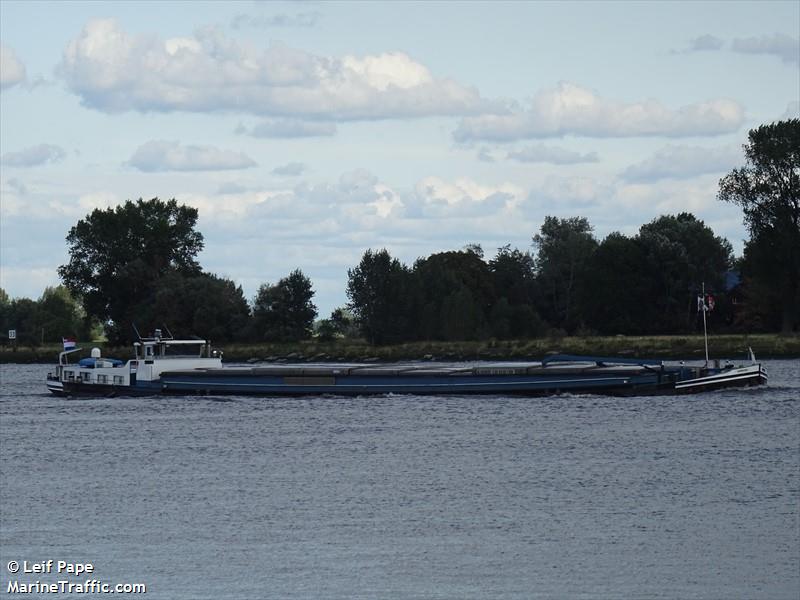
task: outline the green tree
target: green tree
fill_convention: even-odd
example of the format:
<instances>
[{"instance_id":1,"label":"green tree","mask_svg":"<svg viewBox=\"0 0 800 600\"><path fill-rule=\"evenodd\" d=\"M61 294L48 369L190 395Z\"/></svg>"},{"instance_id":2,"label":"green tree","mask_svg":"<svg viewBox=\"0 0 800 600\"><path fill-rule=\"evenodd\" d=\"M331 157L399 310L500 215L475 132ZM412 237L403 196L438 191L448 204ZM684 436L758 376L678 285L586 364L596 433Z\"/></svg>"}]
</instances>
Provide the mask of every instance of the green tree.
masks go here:
<instances>
[{"instance_id":1,"label":"green tree","mask_svg":"<svg viewBox=\"0 0 800 600\"><path fill-rule=\"evenodd\" d=\"M64 336L73 336L84 341L89 338L89 322L86 318L78 302L75 301L65 286L46 287L38 303L38 320L37 327L42 333L42 339L46 342L60 342Z\"/></svg>"},{"instance_id":2,"label":"green tree","mask_svg":"<svg viewBox=\"0 0 800 600\"><path fill-rule=\"evenodd\" d=\"M321 319L315 323L315 331L317 340L324 342L331 342L336 338L337 334L336 328L330 319Z\"/></svg>"},{"instance_id":3,"label":"green tree","mask_svg":"<svg viewBox=\"0 0 800 600\"><path fill-rule=\"evenodd\" d=\"M131 324L137 318L132 309L141 303L153 300L159 279L172 272L177 272L183 275L198 275L201 269L195 259L203 247L203 237L195 228L198 214L196 209L180 205L173 199L165 202L155 198L150 200L128 201L122 205L104 210L96 209L72 227L67 237L70 258L68 263L59 267L59 273L65 285L73 295L81 298L87 315L104 323L109 340L115 343L125 343L132 338Z\"/></svg>"},{"instance_id":4,"label":"green tree","mask_svg":"<svg viewBox=\"0 0 800 600\"><path fill-rule=\"evenodd\" d=\"M11 299L3 288L0 288L0 340L7 341L7 331L14 328L11 319Z\"/></svg>"},{"instance_id":5,"label":"green tree","mask_svg":"<svg viewBox=\"0 0 800 600\"><path fill-rule=\"evenodd\" d=\"M794 331L800 324L800 118L759 126L749 132L748 143L743 146L746 159L745 167L734 169L720 181L718 199L739 205L743 210L745 224L751 236L744 247L743 278L755 283L749 293L752 305L754 287L760 295L768 295L774 309L765 311L767 321L779 321L782 332Z\"/></svg>"},{"instance_id":6,"label":"green tree","mask_svg":"<svg viewBox=\"0 0 800 600\"><path fill-rule=\"evenodd\" d=\"M732 247L726 239L717 236L703 221L688 213L681 213L677 215L664 215L641 227L638 239L645 252L648 276L642 283L648 295L649 320L656 332L667 332L684 331L691 328L696 319L696 294L705 282L706 289L718 295L724 291L725 272L732 266Z\"/></svg>"},{"instance_id":7,"label":"green tree","mask_svg":"<svg viewBox=\"0 0 800 600\"><path fill-rule=\"evenodd\" d=\"M89 323L85 318L80 306L63 286L47 287L38 301L27 298L9 299L4 291L0 289L0 328L4 339L7 335L7 330L13 329L17 330L17 340L19 344L37 345L41 342L49 343L60 342L65 335L85 340L89 339Z\"/></svg>"},{"instance_id":8,"label":"green tree","mask_svg":"<svg viewBox=\"0 0 800 600\"><path fill-rule=\"evenodd\" d=\"M498 249L498 254L487 264L492 275L495 294L498 299L491 310L490 319L493 336L501 338L521 338L541 335L544 328L535 308L537 295L534 264L534 260L529 252L522 252L507 245Z\"/></svg>"},{"instance_id":9,"label":"green tree","mask_svg":"<svg viewBox=\"0 0 800 600\"><path fill-rule=\"evenodd\" d=\"M537 249L536 262L537 282L542 291L542 307L545 317L551 324L571 331L578 328L581 314L580 300L584 295L585 276L588 262L597 245L588 220L582 216L563 219L547 216L538 234L533 237L533 245Z\"/></svg>"},{"instance_id":10,"label":"green tree","mask_svg":"<svg viewBox=\"0 0 800 600\"><path fill-rule=\"evenodd\" d=\"M171 271L160 278L154 287L152 295L131 308L132 313L136 315L136 324L144 336L165 325L174 335L181 337L198 336L219 343L243 340L249 335L250 309L241 287L236 285L233 281L210 274L184 275L176 271Z\"/></svg>"},{"instance_id":11,"label":"green tree","mask_svg":"<svg viewBox=\"0 0 800 600\"><path fill-rule=\"evenodd\" d=\"M583 292L584 298L582 303L587 327L604 334L641 334L651 329L653 324L650 312L655 275L648 262L645 247L638 238L631 238L617 232L608 235L600 244L589 260Z\"/></svg>"},{"instance_id":12,"label":"green tree","mask_svg":"<svg viewBox=\"0 0 800 600\"><path fill-rule=\"evenodd\" d=\"M426 339L444 339L449 340L486 338L489 334L488 317L495 300L495 293L492 276L487 265L473 246L463 251L451 251L438 253L416 261L413 271L417 301L416 306L422 306L421 314L415 320L415 337Z\"/></svg>"},{"instance_id":13,"label":"green tree","mask_svg":"<svg viewBox=\"0 0 800 600\"><path fill-rule=\"evenodd\" d=\"M354 268L348 270L347 295L350 301L349 306L359 325L363 334L370 343L377 344L392 343L410 338L411 315L413 303L412 296L412 284L409 269L398 260L392 257L386 249L375 251L370 249L365 252L359 264Z\"/></svg>"},{"instance_id":14,"label":"green tree","mask_svg":"<svg viewBox=\"0 0 800 600\"><path fill-rule=\"evenodd\" d=\"M265 284L260 287L254 301L253 314L257 338L273 341L296 341L310 338L317 309L312 300L314 293L310 279L297 269L274 285Z\"/></svg>"},{"instance_id":15,"label":"green tree","mask_svg":"<svg viewBox=\"0 0 800 600\"><path fill-rule=\"evenodd\" d=\"M329 320L334 330L334 334L342 336L346 338L357 338L359 333L358 326L350 310L345 307L340 307L333 310L330 316Z\"/></svg>"},{"instance_id":16,"label":"green tree","mask_svg":"<svg viewBox=\"0 0 800 600\"><path fill-rule=\"evenodd\" d=\"M41 332L39 314L39 303L28 298L15 298L9 303L6 315L7 323L3 330L15 329L17 343L21 345L38 346L41 340Z\"/></svg>"}]
</instances>

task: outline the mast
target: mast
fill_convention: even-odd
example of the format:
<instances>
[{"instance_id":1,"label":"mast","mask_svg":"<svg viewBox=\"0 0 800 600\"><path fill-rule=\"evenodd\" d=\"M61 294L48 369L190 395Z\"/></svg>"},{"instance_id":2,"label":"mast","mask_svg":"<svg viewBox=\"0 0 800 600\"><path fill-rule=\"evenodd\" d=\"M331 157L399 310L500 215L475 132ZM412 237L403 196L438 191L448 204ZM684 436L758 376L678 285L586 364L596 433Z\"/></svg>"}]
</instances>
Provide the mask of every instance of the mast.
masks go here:
<instances>
[{"instance_id":1,"label":"mast","mask_svg":"<svg viewBox=\"0 0 800 600\"><path fill-rule=\"evenodd\" d=\"M708 366L709 359L708 348L707 325L706 318L706 313L708 309L706 304L705 285L703 281L702 286L702 294L703 302L702 309L703 317L704 333L705 355L705 363L706 369Z\"/></svg>"}]
</instances>

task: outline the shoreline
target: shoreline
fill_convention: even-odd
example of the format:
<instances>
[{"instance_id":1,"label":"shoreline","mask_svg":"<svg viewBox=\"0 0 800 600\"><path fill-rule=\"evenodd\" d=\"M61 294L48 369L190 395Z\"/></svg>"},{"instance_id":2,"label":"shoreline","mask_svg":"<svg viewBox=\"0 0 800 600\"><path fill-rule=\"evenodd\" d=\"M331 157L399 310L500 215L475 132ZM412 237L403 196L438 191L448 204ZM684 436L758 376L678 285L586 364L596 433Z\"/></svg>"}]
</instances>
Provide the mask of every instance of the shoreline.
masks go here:
<instances>
[{"instance_id":1,"label":"shoreline","mask_svg":"<svg viewBox=\"0 0 800 600\"><path fill-rule=\"evenodd\" d=\"M414 360L446 361L507 360L538 360L550 354L575 354L596 356L649 358L671 360L704 360L703 335L675 335L671 336L577 336L558 338L547 337L534 339L445 342L441 341L424 341L382 346L372 346L361 340L336 340L329 342L310 340L293 343L226 344L216 347L223 352L225 363L258 362L388 362ZM762 334L732 334L709 337L709 359L744 359L749 346L758 358L800 358L800 335ZM61 348L59 343L36 347L0 348L0 364L55 363ZM93 347L101 347L103 355L124 359L131 357L131 348L115 348L99 342L84 342L77 345L87 351Z\"/></svg>"}]
</instances>

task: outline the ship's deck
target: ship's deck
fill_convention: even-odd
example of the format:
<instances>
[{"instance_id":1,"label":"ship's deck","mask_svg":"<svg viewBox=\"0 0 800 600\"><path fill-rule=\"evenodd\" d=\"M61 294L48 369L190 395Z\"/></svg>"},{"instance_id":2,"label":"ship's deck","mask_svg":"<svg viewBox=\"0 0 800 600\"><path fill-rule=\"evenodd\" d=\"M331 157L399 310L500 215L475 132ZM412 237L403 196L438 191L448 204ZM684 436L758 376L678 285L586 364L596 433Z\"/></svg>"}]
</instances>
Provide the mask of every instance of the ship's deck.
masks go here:
<instances>
[{"instance_id":1,"label":"ship's deck","mask_svg":"<svg viewBox=\"0 0 800 600\"><path fill-rule=\"evenodd\" d=\"M401 363L383 364L367 363L335 364L315 363L293 364L273 364L253 366L227 366L223 368L209 368L186 370L173 370L160 373L162 378L175 376L204 378L213 377L340 377L466 377L540 375L617 374L634 375L654 370L640 365L620 365L600 366L593 362L544 365L540 362L491 362L469 363L427 363Z\"/></svg>"}]
</instances>

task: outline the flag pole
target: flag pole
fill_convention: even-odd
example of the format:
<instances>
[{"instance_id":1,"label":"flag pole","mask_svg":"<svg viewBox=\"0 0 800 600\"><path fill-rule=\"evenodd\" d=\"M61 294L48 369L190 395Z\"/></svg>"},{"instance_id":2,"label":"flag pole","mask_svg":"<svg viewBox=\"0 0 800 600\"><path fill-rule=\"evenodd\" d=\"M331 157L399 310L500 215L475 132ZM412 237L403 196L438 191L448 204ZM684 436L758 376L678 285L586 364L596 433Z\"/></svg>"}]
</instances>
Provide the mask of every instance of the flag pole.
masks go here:
<instances>
[{"instance_id":1,"label":"flag pole","mask_svg":"<svg viewBox=\"0 0 800 600\"><path fill-rule=\"evenodd\" d=\"M705 285L703 281L702 286L703 310L702 308L703 316L704 333L705 353L705 363L706 369L708 366L709 359L708 350L707 325L706 320L706 313L708 309L706 304Z\"/></svg>"}]
</instances>

